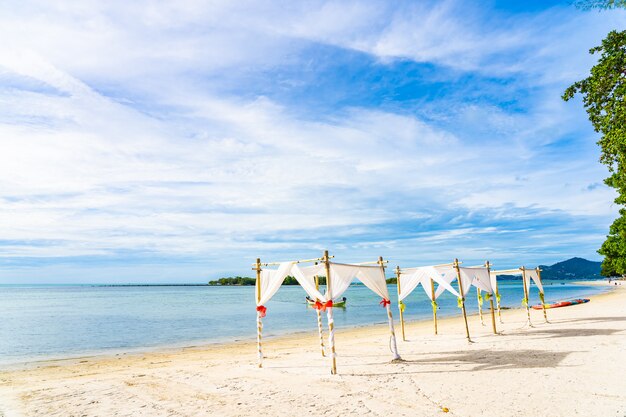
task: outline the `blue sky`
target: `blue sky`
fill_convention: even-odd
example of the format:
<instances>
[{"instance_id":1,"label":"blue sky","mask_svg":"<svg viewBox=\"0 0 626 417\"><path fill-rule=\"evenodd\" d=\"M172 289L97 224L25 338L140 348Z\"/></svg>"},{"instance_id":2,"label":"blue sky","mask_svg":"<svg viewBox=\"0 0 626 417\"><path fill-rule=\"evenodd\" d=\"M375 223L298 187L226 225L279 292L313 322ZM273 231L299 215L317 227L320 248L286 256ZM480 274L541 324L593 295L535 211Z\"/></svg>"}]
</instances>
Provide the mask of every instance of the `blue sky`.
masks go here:
<instances>
[{"instance_id":1,"label":"blue sky","mask_svg":"<svg viewBox=\"0 0 626 417\"><path fill-rule=\"evenodd\" d=\"M313 257L328 249L341 261L367 261L382 256L403 267L447 262L455 256L470 264L490 259L497 268L553 263L576 255L593 259L615 215L614 192L602 183L607 171L598 162L597 136L590 127L579 99L566 103L559 98L566 86L586 76L595 59L587 53L612 29L625 29L624 11L582 12L565 1L502 2L212 1L165 2L54 1L1 3L0 9L0 282L199 282L225 275L246 275L253 259L284 260Z\"/></svg>"}]
</instances>

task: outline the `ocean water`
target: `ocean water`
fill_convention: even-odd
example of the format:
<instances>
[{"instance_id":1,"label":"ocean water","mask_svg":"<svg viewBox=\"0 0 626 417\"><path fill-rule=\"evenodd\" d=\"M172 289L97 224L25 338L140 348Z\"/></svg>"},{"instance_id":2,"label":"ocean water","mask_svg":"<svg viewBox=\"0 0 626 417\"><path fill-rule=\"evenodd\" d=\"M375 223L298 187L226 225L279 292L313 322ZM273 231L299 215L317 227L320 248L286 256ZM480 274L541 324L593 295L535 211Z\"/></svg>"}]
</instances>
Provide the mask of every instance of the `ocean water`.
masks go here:
<instances>
[{"instance_id":1,"label":"ocean water","mask_svg":"<svg viewBox=\"0 0 626 417\"><path fill-rule=\"evenodd\" d=\"M97 353L145 349L163 346L188 346L202 343L221 342L256 338L255 287L195 287L173 286L169 287L41 286L0 285L0 365L14 364L37 360L72 357ZM315 311L307 306L304 300L305 292L298 286L283 286L267 305L267 316L264 320L264 337L298 331L317 331ZM333 309L337 328L387 322L385 310L379 305L380 298L362 285L353 285L347 290L348 307ZM546 302L597 294L609 290L604 287L583 286L571 283L545 282ZM406 300L405 320L430 318L432 313L431 304L419 286ZM524 294L520 282L501 282L499 286L503 306L519 307ZM453 294L445 293L438 299L440 316L460 314ZM472 287L466 302L468 312L477 312L476 292ZM394 316L397 322L396 285L389 285ZM539 303L537 289L533 286L531 290L531 304Z\"/></svg>"}]
</instances>

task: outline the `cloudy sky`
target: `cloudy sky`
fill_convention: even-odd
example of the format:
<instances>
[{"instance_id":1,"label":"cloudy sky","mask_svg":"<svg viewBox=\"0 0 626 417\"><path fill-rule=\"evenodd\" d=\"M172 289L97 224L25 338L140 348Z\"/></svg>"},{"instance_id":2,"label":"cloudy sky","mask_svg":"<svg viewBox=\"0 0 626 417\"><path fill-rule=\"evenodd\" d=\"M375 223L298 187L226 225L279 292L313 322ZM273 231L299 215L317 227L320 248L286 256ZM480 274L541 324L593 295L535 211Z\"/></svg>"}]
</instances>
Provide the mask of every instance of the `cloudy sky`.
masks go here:
<instances>
[{"instance_id":1,"label":"cloudy sky","mask_svg":"<svg viewBox=\"0 0 626 417\"><path fill-rule=\"evenodd\" d=\"M53 1L0 2L0 282L199 282L225 275L249 275L253 259L284 260L313 257L328 248L338 261L368 261L380 255L403 267L447 262L455 256L470 264L489 259L498 267L549 264L575 255L593 259L615 215L614 192L601 183L607 172L598 162L599 150L579 98L567 104L559 98L566 86L586 76L595 59L587 53L611 30L626 27L625 11L582 12L565 1L392 1L180 1Z\"/></svg>"}]
</instances>

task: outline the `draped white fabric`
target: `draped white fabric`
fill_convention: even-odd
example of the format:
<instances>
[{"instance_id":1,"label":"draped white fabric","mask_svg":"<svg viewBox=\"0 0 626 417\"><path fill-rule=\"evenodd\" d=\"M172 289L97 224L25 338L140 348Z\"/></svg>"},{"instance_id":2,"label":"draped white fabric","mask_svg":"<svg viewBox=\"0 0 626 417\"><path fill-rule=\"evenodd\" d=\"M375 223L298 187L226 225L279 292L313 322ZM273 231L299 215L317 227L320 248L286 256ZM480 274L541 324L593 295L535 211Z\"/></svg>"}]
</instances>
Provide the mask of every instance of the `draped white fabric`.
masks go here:
<instances>
[{"instance_id":1,"label":"draped white fabric","mask_svg":"<svg viewBox=\"0 0 626 417\"><path fill-rule=\"evenodd\" d=\"M326 301L325 297L315 288L314 276L320 274L316 273L306 275L302 270L306 268L300 268L293 262L282 262L276 270L270 269L265 269L261 271L261 295L260 302L256 305L263 305L269 301L278 290L287 276L292 275L311 298Z\"/></svg>"},{"instance_id":2,"label":"draped white fabric","mask_svg":"<svg viewBox=\"0 0 626 417\"><path fill-rule=\"evenodd\" d=\"M526 270L526 275L535 282L540 292L544 292L543 286L536 270Z\"/></svg>"},{"instance_id":3,"label":"draped white fabric","mask_svg":"<svg viewBox=\"0 0 626 417\"><path fill-rule=\"evenodd\" d=\"M356 276L359 271L359 266L357 265L330 263L331 283L331 292L329 295L328 288L325 294L328 301L329 300L334 300L340 297L347 289Z\"/></svg>"},{"instance_id":4,"label":"draped white fabric","mask_svg":"<svg viewBox=\"0 0 626 417\"><path fill-rule=\"evenodd\" d=\"M279 266L277 270L265 269L261 271L261 278L260 282L261 286L261 295L260 300L256 305L264 305L278 291L284 280L289 274L294 264L293 262L282 262Z\"/></svg>"},{"instance_id":5,"label":"draped white fabric","mask_svg":"<svg viewBox=\"0 0 626 417\"><path fill-rule=\"evenodd\" d=\"M386 300L389 300L389 295L385 276L383 270L380 266L360 266L357 274L357 278L365 285L371 290Z\"/></svg>"},{"instance_id":6,"label":"draped white fabric","mask_svg":"<svg viewBox=\"0 0 626 417\"><path fill-rule=\"evenodd\" d=\"M486 267L481 267L465 268L461 267L460 270L461 276L463 280L464 291L467 293L466 282L468 282L472 285L490 294L493 294L493 288L491 284L490 276L489 271Z\"/></svg>"},{"instance_id":7,"label":"draped white fabric","mask_svg":"<svg viewBox=\"0 0 626 417\"><path fill-rule=\"evenodd\" d=\"M430 280L437 282L441 291L435 293L435 299L445 290L447 290L458 296L459 293L449 284L454 278L448 282L444 277L450 275L448 271L443 267L436 267L428 266L426 267L422 267L407 269L405 273L401 273L400 277L401 291L399 295L399 301L404 300L420 283L429 299L433 300Z\"/></svg>"},{"instance_id":8,"label":"draped white fabric","mask_svg":"<svg viewBox=\"0 0 626 417\"><path fill-rule=\"evenodd\" d=\"M296 264L294 264L291 270L291 273L308 295L314 300L326 301L324 295L317 289L316 289L314 277L320 274L315 274L312 276L308 276L303 273L301 268Z\"/></svg>"},{"instance_id":9,"label":"draped white fabric","mask_svg":"<svg viewBox=\"0 0 626 417\"><path fill-rule=\"evenodd\" d=\"M438 298L447 288L449 292L451 290L447 287L452 288L451 283L457 279L457 273L456 269L452 266L447 266L445 267L436 267L435 269L439 272L440 276L440 284L437 289L435 294L435 298ZM467 294L468 289L464 284L464 292L463 297ZM459 297L460 295L458 291L454 290L452 293ZM442 285L441 281L447 282L448 287ZM465 282L462 283L465 284Z\"/></svg>"}]
</instances>

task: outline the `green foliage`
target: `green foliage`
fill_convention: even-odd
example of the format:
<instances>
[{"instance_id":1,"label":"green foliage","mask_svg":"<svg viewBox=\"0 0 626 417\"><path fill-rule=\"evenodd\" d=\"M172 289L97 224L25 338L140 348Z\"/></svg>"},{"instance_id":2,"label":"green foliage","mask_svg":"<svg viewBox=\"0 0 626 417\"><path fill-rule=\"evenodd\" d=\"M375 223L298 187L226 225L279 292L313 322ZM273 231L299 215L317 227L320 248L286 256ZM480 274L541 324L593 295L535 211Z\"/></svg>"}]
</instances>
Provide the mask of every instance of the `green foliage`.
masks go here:
<instances>
[{"instance_id":1,"label":"green foliage","mask_svg":"<svg viewBox=\"0 0 626 417\"><path fill-rule=\"evenodd\" d=\"M386 279L387 284L397 284L397 278L395 277L391 278Z\"/></svg>"},{"instance_id":2,"label":"green foliage","mask_svg":"<svg viewBox=\"0 0 626 417\"><path fill-rule=\"evenodd\" d=\"M626 274L626 209L620 209L620 217L615 220L610 229L609 235L598 252L605 257L602 266L601 274L605 276L612 276Z\"/></svg>"},{"instance_id":3,"label":"green foliage","mask_svg":"<svg viewBox=\"0 0 626 417\"><path fill-rule=\"evenodd\" d=\"M608 167L610 176L604 180L607 185L616 189L618 193L615 202L622 206L626 204L626 104L625 100L626 92L626 31L619 32L614 30L609 33L600 46L590 49L590 54L601 53L598 62L591 70L590 76L573 84L565 90L562 98L568 102L577 92L583 96L583 103L595 131L602 135L598 143L601 149L600 161ZM611 227L609 236L598 252L605 256L602 268L602 274L626 274L623 258L626 248L626 237L624 233L626 222L626 212L622 209L619 217Z\"/></svg>"},{"instance_id":4,"label":"green foliage","mask_svg":"<svg viewBox=\"0 0 626 417\"><path fill-rule=\"evenodd\" d=\"M255 285L256 281L256 278L242 277L238 276L236 277L220 278L216 280L209 281L209 285L214 286L246 286Z\"/></svg>"},{"instance_id":5,"label":"green foliage","mask_svg":"<svg viewBox=\"0 0 626 417\"><path fill-rule=\"evenodd\" d=\"M579 0L574 2L574 5L578 8L583 10L598 9L605 9L626 8L626 0Z\"/></svg>"},{"instance_id":6,"label":"green foliage","mask_svg":"<svg viewBox=\"0 0 626 417\"><path fill-rule=\"evenodd\" d=\"M210 286L253 286L257 283L255 278L237 276L233 277L220 278L217 280L208 281ZM297 280L291 276L287 276L284 281L282 285L298 285ZM326 281L325 277L319 277L319 285L325 285Z\"/></svg>"}]
</instances>

